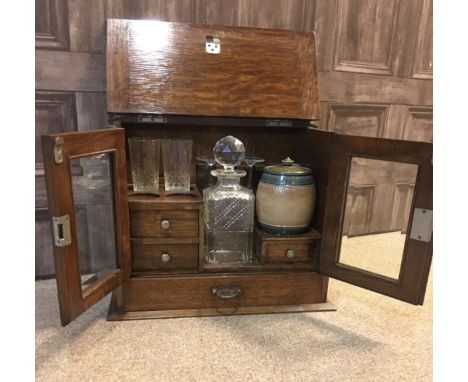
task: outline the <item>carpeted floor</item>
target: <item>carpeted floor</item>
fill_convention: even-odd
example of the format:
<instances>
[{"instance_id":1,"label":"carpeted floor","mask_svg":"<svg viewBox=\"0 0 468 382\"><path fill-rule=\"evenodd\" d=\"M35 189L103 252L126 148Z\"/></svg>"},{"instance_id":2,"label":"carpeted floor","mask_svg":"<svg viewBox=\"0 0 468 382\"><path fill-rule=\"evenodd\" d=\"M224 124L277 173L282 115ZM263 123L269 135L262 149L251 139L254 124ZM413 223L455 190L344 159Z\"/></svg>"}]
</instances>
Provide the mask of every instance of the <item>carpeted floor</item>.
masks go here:
<instances>
[{"instance_id":1,"label":"carpeted floor","mask_svg":"<svg viewBox=\"0 0 468 382\"><path fill-rule=\"evenodd\" d=\"M106 322L109 296L64 328L60 326L57 300L54 280L36 282L36 380L42 381L282 381L432 381L432 278L431 274L424 306L416 307L331 279L329 287L329 301L339 309L333 312L191 318L113 322Z\"/></svg>"}]
</instances>

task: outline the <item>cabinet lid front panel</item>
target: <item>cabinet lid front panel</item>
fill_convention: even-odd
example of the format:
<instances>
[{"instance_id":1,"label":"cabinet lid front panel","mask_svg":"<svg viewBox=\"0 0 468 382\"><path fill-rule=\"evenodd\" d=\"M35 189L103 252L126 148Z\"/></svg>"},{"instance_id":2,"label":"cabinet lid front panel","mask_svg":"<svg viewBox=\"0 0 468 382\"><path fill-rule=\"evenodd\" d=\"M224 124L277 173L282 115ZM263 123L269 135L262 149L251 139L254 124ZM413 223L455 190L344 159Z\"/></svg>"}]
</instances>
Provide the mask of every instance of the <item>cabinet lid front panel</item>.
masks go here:
<instances>
[{"instance_id":1,"label":"cabinet lid front panel","mask_svg":"<svg viewBox=\"0 0 468 382\"><path fill-rule=\"evenodd\" d=\"M184 115L316 119L320 119L315 52L315 39L312 33L251 28L204 26L148 20L126 20L108 19L107 24L107 89L108 111L115 113L142 113Z\"/></svg>"},{"instance_id":2,"label":"cabinet lid front panel","mask_svg":"<svg viewBox=\"0 0 468 382\"><path fill-rule=\"evenodd\" d=\"M88 308L124 282L131 273L130 260L129 225L126 179L125 140L123 129L108 129L88 132L70 133L42 136L42 145L50 216L52 225L53 247L60 312L62 325L66 325Z\"/></svg>"}]
</instances>

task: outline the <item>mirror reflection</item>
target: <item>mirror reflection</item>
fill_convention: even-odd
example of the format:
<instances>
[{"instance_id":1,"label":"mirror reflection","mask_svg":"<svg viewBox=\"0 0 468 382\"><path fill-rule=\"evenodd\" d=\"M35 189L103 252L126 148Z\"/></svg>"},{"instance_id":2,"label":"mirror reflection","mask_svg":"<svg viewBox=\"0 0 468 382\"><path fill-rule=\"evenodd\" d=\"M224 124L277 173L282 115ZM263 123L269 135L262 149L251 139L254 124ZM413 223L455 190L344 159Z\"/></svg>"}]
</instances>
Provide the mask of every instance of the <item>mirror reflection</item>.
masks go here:
<instances>
[{"instance_id":1,"label":"mirror reflection","mask_svg":"<svg viewBox=\"0 0 468 382\"><path fill-rule=\"evenodd\" d=\"M115 224L114 215L114 202L112 172L112 154L104 153L70 160L72 179L73 198L75 207L75 221L77 233L77 241L79 256L79 265L83 290L107 276L117 268Z\"/></svg>"},{"instance_id":2,"label":"mirror reflection","mask_svg":"<svg viewBox=\"0 0 468 382\"><path fill-rule=\"evenodd\" d=\"M352 160L346 201L342 240L340 250L339 263L368 271L398 280L408 225L408 220L411 208L418 167L414 164L378 160L354 157Z\"/></svg>"}]
</instances>

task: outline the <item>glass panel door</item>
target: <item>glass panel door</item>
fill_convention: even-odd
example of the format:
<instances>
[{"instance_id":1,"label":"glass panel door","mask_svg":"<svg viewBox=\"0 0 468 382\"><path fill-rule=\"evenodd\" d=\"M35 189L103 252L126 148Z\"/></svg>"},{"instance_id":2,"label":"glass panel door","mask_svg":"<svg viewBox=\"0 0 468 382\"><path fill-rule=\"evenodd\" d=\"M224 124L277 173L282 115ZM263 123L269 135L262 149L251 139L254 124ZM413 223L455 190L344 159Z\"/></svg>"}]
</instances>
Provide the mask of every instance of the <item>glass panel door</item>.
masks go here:
<instances>
[{"instance_id":1,"label":"glass panel door","mask_svg":"<svg viewBox=\"0 0 468 382\"><path fill-rule=\"evenodd\" d=\"M62 324L66 325L85 310L124 282L130 276L130 255L125 153L125 139L123 129L108 129L86 132L62 134L42 137L42 141L49 208L53 229L54 256L60 311Z\"/></svg>"},{"instance_id":2,"label":"glass panel door","mask_svg":"<svg viewBox=\"0 0 468 382\"><path fill-rule=\"evenodd\" d=\"M76 236L79 258L79 266L81 278L81 286L83 290L104 279L111 273L118 268L116 253L115 214L114 210L115 206L113 188L113 153L103 153L84 157L70 158L70 166L75 214Z\"/></svg>"}]
</instances>

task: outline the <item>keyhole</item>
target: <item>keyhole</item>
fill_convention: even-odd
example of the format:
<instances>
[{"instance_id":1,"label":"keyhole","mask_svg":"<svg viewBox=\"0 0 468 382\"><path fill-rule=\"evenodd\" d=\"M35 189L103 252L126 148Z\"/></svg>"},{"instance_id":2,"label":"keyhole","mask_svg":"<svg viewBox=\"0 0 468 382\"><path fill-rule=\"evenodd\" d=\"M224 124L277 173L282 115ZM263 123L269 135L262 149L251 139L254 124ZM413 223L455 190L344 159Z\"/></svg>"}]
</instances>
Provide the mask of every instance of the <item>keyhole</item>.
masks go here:
<instances>
[{"instance_id":1,"label":"keyhole","mask_svg":"<svg viewBox=\"0 0 468 382\"><path fill-rule=\"evenodd\" d=\"M57 225L58 231L58 236L60 240L63 240L64 236L63 229L63 224L59 224Z\"/></svg>"}]
</instances>

